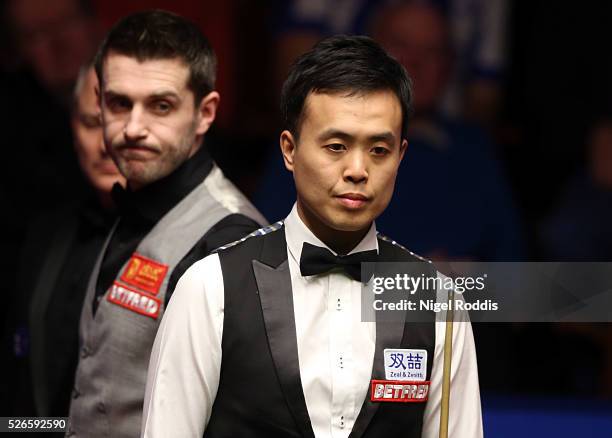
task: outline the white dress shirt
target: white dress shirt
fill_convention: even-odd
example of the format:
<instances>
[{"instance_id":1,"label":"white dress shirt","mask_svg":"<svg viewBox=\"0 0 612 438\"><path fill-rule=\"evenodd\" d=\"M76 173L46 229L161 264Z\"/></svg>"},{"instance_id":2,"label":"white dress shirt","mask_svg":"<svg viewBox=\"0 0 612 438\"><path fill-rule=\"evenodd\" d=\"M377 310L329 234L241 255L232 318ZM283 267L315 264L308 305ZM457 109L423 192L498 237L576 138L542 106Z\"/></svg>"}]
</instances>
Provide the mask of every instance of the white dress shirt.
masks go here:
<instances>
[{"instance_id":1,"label":"white dress shirt","mask_svg":"<svg viewBox=\"0 0 612 438\"><path fill-rule=\"evenodd\" d=\"M361 284L340 272L304 277L300 274L299 263L303 242L327 248L302 222L295 206L284 223L293 296L300 374L307 408L316 438L347 438L369 390L376 335L375 322L361 322ZM219 384L224 307L224 288L219 256L214 253L193 265L179 281L159 328L152 352L145 396L142 437L201 437L208 422ZM470 322L454 323L449 437L478 438L482 436L482 427L475 350ZM436 321L435 334L436 339L429 397L424 415L423 437L432 438L438 437L445 323ZM373 223L367 234L351 252L379 250L375 226Z\"/></svg>"}]
</instances>

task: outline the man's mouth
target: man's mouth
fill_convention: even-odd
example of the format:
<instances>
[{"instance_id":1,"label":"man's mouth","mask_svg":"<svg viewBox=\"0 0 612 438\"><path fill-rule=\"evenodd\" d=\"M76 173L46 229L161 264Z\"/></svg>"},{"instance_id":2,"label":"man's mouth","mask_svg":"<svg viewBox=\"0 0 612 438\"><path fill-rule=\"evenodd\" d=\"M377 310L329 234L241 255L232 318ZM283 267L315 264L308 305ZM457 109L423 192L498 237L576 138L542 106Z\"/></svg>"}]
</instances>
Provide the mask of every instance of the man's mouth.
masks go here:
<instances>
[{"instance_id":1,"label":"man's mouth","mask_svg":"<svg viewBox=\"0 0 612 438\"><path fill-rule=\"evenodd\" d=\"M156 151L157 149L151 146L139 144L124 144L126 143L118 145L114 148L117 150L122 150L126 149L133 150L141 150Z\"/></svg>"},{"instance_id":2,"label":"man's mouth","mask_svg":"<svg viewBox=\"0 0 612 438\"><path fill-rule=\"evenodd\" d=\"M149 146L134 144L123 144L116 147L115 150L123 157L127 159L133 159L146 158L152 155L156 155L160 152L157 149Z\"/></svg>"},{"instance_id":3,"label":"man's mouth","mask_svg":"<svg viewBox=\"0 0 612 438\"><path fill-rule=\"evenodd\" d=\"M350 193L345 193L337 196L337 198L343 206L352 209L357 209L362 207L366 205L370 198L360 193Z\"/></svg>"}]
</instances>

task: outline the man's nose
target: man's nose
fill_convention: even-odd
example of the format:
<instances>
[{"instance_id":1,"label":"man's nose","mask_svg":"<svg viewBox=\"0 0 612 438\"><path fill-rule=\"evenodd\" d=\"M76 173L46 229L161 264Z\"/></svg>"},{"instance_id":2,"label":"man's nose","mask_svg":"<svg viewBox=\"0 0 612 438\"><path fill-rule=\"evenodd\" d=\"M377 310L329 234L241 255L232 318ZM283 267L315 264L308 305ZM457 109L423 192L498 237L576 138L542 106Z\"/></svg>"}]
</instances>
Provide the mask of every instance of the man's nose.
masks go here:
<instances>
[{"instance_id":1,"label":"man's nose","mask_svg":"<svg viewBox=\"0 0 612 438\"><path fill-rule=\"evenodd\" d=\"M343 176L345 180L355 183L366 181L368 177L367 164L367 159L364 155L363 151L359 150L355 150L348 153L345 158L346 162Z\"/></svg>"},{"instance_id":2,"label":"man's nose","mask_svg":"<svg viewBox=\"0 0 612 438\"><path fill-rule=\"evenodd\" d=\"M143 112L138 106L134 106L131 111L125 125L124 130L124 136L126 141L135 141L146 137L148 133Z\"/></svg>"}]
</instances>

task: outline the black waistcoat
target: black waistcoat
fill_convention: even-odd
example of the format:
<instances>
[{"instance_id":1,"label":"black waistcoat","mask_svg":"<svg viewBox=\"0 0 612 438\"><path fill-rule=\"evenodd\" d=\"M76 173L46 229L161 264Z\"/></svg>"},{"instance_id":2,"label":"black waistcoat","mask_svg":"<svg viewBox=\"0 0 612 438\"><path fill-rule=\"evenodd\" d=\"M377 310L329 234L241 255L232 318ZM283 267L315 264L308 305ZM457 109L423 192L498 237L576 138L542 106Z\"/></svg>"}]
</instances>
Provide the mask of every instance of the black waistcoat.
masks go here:
<instances>
[{"instance_id":1,"label":"black waistcoat","mask_svg":"<svg viewBox=\"0 0 612 438\"><path fill-rule=\"evenodd\" d=\"M300 376L293 304L284 228L265 235L249 238L243 242L219 252L225 291L224 321L222 343L222 360L219 387L204 438L235 437L314 437L303 393ZM402 437L420 437L425 403L375 403L370 401L370 389L349 438L390 436L399 432ZM411 348L426 349L428 353L427 379L430 380L435 344L434 314L430 322L414 324L392 323L376 323L376 341L372 379L385 380L383 348ZM415 262L419 260L399 246L378 238L380 260ZM433 270L430 264L423 263L426 269Z\"/></svg>"}]
</instances>

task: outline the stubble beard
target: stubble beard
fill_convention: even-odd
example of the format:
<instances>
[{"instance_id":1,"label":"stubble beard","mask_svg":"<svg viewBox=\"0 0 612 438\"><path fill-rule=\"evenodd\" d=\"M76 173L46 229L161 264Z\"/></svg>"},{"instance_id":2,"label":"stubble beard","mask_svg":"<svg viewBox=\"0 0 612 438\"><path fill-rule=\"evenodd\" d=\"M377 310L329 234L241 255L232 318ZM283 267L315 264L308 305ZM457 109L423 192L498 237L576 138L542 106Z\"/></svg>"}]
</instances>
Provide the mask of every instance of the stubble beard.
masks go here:
<instances>
[{"instance_id":1,"label":"stubble beard","mask_svg":"<svg viewBox=\"0 0 612 438\"><path fill-rule=\"evenodd\" d=\"M194 138L191 131L188 135L184 136L180 143L176 146L168 148L155 158L147 160L129 160L117 155L116 163L120 171L126 179L131 187L135 189L146 186L167 176L173 172L183 163L189 159L189 153L193 144Z\"/></svg>"}]
</instances>

